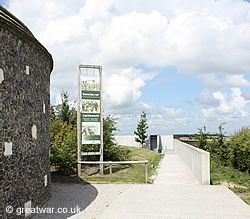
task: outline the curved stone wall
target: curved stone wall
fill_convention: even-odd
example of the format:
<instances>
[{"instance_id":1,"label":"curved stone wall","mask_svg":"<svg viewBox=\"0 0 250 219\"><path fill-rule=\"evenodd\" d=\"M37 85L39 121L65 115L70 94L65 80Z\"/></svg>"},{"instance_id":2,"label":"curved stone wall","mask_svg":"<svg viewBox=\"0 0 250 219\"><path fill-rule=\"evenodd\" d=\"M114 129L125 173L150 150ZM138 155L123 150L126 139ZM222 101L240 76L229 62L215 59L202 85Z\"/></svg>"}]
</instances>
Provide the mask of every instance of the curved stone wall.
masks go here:
<instances>
[{"instance_id":1,"label":"curved stone wall","mask_svg":"<svg viewBox=\"0 0 250 219\"><path fill-rule=\"evenodd\" d=\"M0 6L0 110L0 218L21 218L29 216L29 212L21 211L24 208L40 206L46 202L49 198L50 178L50 160L49 156L50 142L50 76L53 66L53 61L51 56L48 52L34 37L25 25L11 14L7 10ZM6 212L6 206L13 206L13 213Z\"/></svg>"}]
</instances>

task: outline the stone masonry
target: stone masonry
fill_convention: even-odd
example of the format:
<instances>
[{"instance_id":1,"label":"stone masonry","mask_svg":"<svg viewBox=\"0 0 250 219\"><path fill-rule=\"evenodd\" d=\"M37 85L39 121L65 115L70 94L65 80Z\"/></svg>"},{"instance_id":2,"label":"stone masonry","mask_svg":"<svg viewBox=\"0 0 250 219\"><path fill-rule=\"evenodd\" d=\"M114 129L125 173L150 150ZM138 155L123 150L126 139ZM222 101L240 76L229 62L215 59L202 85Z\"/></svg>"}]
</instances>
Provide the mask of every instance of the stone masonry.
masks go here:
<instances>
[{"instance_id":1,"label":"stone masonry","mask_svg":"<svg viewBox=\"0 0 250 219\"><path fill-rule=\"evenodd\" d=\"M0 219L19 218L29 217L29 212L20 211L23 208L42 206L49 199L50 181L50 160L49 156L50 144L50 75L53 68L53 61L51 56L47 50L39 43L25 25L4 8L0 5Z\"/></svg>"}]
</instances>

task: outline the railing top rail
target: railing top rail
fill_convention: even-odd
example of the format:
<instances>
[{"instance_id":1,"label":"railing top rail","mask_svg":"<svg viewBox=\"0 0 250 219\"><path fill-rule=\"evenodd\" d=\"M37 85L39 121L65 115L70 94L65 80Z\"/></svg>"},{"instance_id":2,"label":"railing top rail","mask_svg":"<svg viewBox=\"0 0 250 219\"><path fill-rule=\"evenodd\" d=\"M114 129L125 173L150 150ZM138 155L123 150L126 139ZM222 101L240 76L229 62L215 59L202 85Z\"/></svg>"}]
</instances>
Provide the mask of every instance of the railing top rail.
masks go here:
<instances>
[{"instance_id":1,"label":"railing top rail","mask_svg":"<svg viewBox=\"0 0 250 219\"><path fill-rule=\"evenodd\" d=\"M196 147L187 143L181 141L177 139L174 139L174 142L177 142L182 144L189 148L191 148L191 149L201 153L208 154L210 153L206 151Z\"/></svg>"},{"instance_id":2,"label":"railing top rail","mask_svg":"<svg viewBox=\"0 0 250 219\"><path fill-rule=\"evenodd\" d=\"M146 163L144 164L148 163L148 160L143 160L145 161L101 161L103 162L99 161L77 161L78 164L135 164Z\"/></svg>"}]
</instances>

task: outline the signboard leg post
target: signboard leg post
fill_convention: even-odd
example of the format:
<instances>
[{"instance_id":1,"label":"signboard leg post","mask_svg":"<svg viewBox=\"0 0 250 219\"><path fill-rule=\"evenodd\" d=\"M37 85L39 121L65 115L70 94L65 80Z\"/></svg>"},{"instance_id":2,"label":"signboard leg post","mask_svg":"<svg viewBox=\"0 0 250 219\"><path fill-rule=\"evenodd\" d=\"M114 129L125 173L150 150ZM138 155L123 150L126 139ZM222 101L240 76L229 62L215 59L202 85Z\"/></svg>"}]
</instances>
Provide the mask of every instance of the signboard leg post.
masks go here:
<instances>
[{"instance_id":1,"label":"signboard leg post","mask_svg":"<svg viewBox=\"0 0 250 219\"><path fill-rule=\"evenodd\" d=\"M81 127L80 110L80 69L78 65L77 70L78 68L77 81L78 82L77 85L78 92L77 97L77 135L78 143L77 158L78 162L77 167L77 180L79 183L81 172L81 164L79 164L79 161L81 161Z\"/></svg>"},{"instance_id":2,"label":"signboard leg post","mask_svg":"<svg viewBox=\"0 0 250 219\"><path fill-rule=\"evenodd\" d=\"M99 74L100 72L100 110L101 108L100 115L100 121L101 125L100 129L100 133L101 137L100 135L101 140L100 149L101 154L100 155L100 160L102 163L103 159L103 115L102 100L103 96L102 98L102 88L103 90L102 85L103 87L102 80L102 67L100 67L99 72L100 70ZM100 164L100 173L103 174L103 164Z\"/></svg>"}]
</instances>

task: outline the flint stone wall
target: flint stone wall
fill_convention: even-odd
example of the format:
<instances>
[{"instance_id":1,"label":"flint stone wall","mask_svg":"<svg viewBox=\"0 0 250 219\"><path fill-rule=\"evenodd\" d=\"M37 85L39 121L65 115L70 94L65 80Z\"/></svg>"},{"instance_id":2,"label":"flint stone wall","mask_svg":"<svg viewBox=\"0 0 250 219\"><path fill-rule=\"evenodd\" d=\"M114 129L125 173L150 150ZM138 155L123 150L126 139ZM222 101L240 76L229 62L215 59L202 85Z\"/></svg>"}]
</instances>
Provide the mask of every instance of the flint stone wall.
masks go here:
<instances>
[{"instance_id":1,"label":"flint stone wall","mask_svg":"<svg viewBox=\"0 0 250 219\"><path fill-rule=\"evenodd\" d=\"M20 216L15 211L19 208L42 206L49 198L50 182L50 160L49 156L50 144L50 76L53 66L53 61L51 56L45 48L37 41L29 30L16 18L6 10L0 6L0 110L0 218L23 218L29 216L29 213L22 212ZM6 212L6 206L13 206L13 213Z\"/></svg>"}]
</instances>

